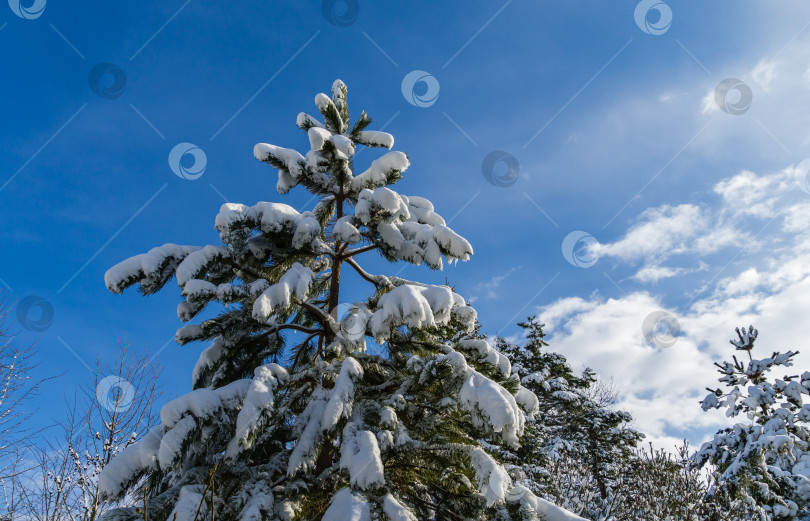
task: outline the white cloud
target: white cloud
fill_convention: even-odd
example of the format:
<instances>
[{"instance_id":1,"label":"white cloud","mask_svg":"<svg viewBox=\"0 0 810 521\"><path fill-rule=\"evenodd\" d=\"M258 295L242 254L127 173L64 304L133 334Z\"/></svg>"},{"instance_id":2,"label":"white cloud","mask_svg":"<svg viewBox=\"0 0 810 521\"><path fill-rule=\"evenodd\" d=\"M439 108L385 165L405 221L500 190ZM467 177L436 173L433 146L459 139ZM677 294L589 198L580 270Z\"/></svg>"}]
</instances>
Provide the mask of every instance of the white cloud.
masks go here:
<instances>
[{"instance_id":1,"label":"white cloud","mask_svg":"<svg viewBox=\"0 0 810 521\"><path fill-rule=\"evenodd\" d=\"M510 275L521 268L521 266L513 267L503 274L494 276L489 280L476 284L476 290L481 294L473 296L469 299L472 304L474 302L483 296L483 298L495 298L499 295L496 290L500 287L501 283Z\"/></svg>"},{"instance_id":2,"label":"white cloud","mask_svg":"<svg viewBox=\"0 0 810 521\"><path fill-rule=\"evenodd\" d=\"M703 416L697 402L702 397L700 390L714 380L710 356L700 351L697 344L690 338L680 338L674 346L664 350L648 346L645 342L641 325L647 315L663 308L658 300L645 292L636 292L617 299L605 299L598 297L574 303L569 299L563 299L540 310L540 319L547 323L551 349L565 354L574 365L593 367L601 376L612 378L621 395L620 407L627 408L635 417L637 427L654 441L666 444L681 436L673 432L717 425L715 420Z\"/></svg>"},{"instance_id":3,"label":"white cloud","mask_svg":"<svg viewBox=\"0 0 810 521\"><path fill-rule=\"evenodd\" d=\"M776 76L775 70L777 65L777 61L767 60L761 60L750 73L754 81L758 83L767 92Z\"/></svg>"},{"instance_id":4,"label":"white cloud","mask_svg":"<svg viewBox=\"0 0 810 521\"><path fill-rule=\"evenodd\" d=\"M673 267L657 265L645 265L635 274L630 278L640 283L654 283L664 279L671 278L679 275L701 271L705 271L709 266L704 262L699 260L698 267L690 269L683 267Z\"/></svg>"},{"instance_id":5,"label":"white cloud","mask_svg":"<svg viewBox=\"0 0 810 521\"><path fill-rule=\"evenodd\" d=\"M722 180L715 186L714 191L722 197L724 203L723 210L729 214L738 215L748 215L763 218L773 217L777 212L776 206L780 196L789 191L795 191L796 185L793 181L792 167L773 174L758 177L754 172L746 171L727 179Z\"/></svg>"},{"instance_id":6,"label":"white cloud","mask_svg":"<svg viewBox=\"0 0 810 521\"><path fill-rule=\"evenodd\" d=\"M728 343L734 327L753 324L761 330L756 352L761 357L769 356L773 350L800 349L796 372L810 370L810 349L804 350L806 324L810 309L810 196L796 188L797 168L791 167L772 174L759 175L746 170L715 185L715 204L664 206L647 210L619 241L598 246L601 254L629 264L644 260L643 267L630 278L639 282L651 282L704 270L710 278L688 303L684 300L690 286L679 284L674 295L655 295L639 290L617 298L605 298L597 294L587 298L565 297L539 309L539 318L547 324L551 348L566 355L573 363L594 368L601 375L612 378L622 394L621 406L631 410L639 427L658 445L669 448L685 435L694 444L701 442L709 432L729 423L722 415L705 413L698 406L707 386L717 386L717 376L713 362L729 358L735 352ZM673 347L662 349L647 345L641 327L646 316L661 309L672 313L680 323L681 335ZM736 255L711 266L699 257L734 243ZM663 266L660 261L676 254L691 258L693 268ZM754 240L752 229L762 231L762 222L774 222L773 227ZM663 301L676 301L669 309Z\"/></svg>"},{"instance_id":7,"label":"white cloud","mask_svg":"<svg viewBox=\"0 0 810 521\"><path fill-rule=\"evenodd\" d=\"M703 114L710 114L720 112L720 109L715 99L715 95L714 90L710 90L701 100L701 105L700 112Z\"/></svg>"},{"instance_id":8,"label":"white cloud","mask_svg":"<svg viewBox=\"0 0 810 521\"><path fill-rule=\"evenodd\" d=\"M708 154L731 152L741 156L761 154L766 151L793 156L808 153L801 150L810 140L810 87L810 69L806 66L810 59L810 38L805 34L777 52L778 46L772 47L773 57L761 59L751 68L751 57L743 57L739 63L733 63L712 72L713 79L704 86L707 92L699 101L699 113L706 115L717 115L709 130L698 140ZM738 78L751 89L752 97L750 107L740 115L723 114L715 101L715 91L721 78ZM741 94L739 89L734 88L727 91L728 101L733 104Z\"/></svg>"},{"instance_id":9,"label":"white cloud","mask_svg":"<svg viewBox=\"0 0 810 521\"><path fill-rule=\"evenodd\" d=\"M735 350L728 344L735 326L755 325L761 332L755 352L759 357L768 357L773 350L799 349L803 353L799 355L796 372L810 370L810 352L804 353L806 338L805 325L810 309L810 253L783 264L772 274L748 269L737 276L724 279L713 293L682 311L669 310L679 321L682 335L672 347L662 349L646 345L641 325L647 315L663 308L660 301L646 292L637 292L615 299L605 299L598 296L588 299L561 299L539 310L540 319L547 323L551 349L565 354L574 365L591 367L604 377L613 379L622 396L620 406L632 412L638 428L658 446L670 448L685 435L693 445L704 441L705 434L729 423L722 415L703 412L697 403L706 395L705 388L719 385L713 362L731 358ZM774 292L763 289L769 286L780 289Z\"/></svg>"},{"instance_id":10,"label":"white cloud","mask_svg":"<svg viewBox=\"0 0 810 521\"><path fill-rule=\"evenodd\" d=\"M667 91L659 96L659 101L662 103L666 103L674 101L684 96L686 94L682 92L678 93Z\"/></svg>"},{"instance_id":11,"label":"white cloud","mask_svg":"<svg viewBox=\"0 0 810 521\"><path fill-rule=\"evenodd\" d=\"M660 280L676 276L685 272L686 268L676 268L657 265L646 265L630 278L642 283L654 283Z\"/></svg>"},{"instance_id":12,"label":"white cloud","mask_svg":"<svg viewBox=\"0 0 810 521\"><path fill-rule=\"evenodd\" d=\"M643 266L629 279L644 284L705 270L699 263L702 257L729 248L751 252L784 247L784 234L810 233L810 195L799 189L807 173L807 168L792 165L775 173L761 175L745 170L736 175L721 180L714 185L713 191L719 198L709 202L680 204L676 206L665 205L645 210L625 234L616 241L592 246L600 258L611 258L629 265L638 264ZM763 233L764 227L780 217L782 234ZM665 261L677 256L688 259L678 263L681 267L662 265ZM682 267L698 263L698 269Z\"/></svg>"},{"instance_id":13,"label":"white cloud","mask_svg":"<svg viewBox=\"0 0 810 521\"><path fill-rule=\"evenodd\" d=\"M785 222L783 226L784 231L793 233L805 230L810 222L810 203L801 203L788 207L785 211Z\"/></svg>"},{"instance_id":14,"label":"white cloud","mask_svg":"<svg viewBox=\"0 0 810 521\"><path fill-rule=\"evenodd\" d=\"M641 216L638 224L634 225L622 239L613 243L601 244L596 247L596 252L602 257L615 257L621 260L629 260L643 258L664 258L688 249L687 241L695 236L699 230L707 228L707 222L699 207L691 204L683 204L675 207L665 206L648 209Z\"/></svg>"}]
</instances>

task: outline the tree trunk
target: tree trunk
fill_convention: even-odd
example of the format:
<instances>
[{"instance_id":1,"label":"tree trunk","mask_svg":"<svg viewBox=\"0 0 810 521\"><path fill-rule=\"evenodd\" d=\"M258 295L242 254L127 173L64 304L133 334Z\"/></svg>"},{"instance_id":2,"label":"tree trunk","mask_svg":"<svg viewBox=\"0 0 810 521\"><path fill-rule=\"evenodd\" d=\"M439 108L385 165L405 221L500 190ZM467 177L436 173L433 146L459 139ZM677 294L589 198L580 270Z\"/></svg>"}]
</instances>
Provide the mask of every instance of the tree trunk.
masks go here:
<instances>
[{"instance_id":1,"label":"tree trunk","mask_svg":"<svg viewBox=\"0 0 810 521\"><path fill-rule=\"evenodd\" d=\"M334 444L331 437L327 437L323 443L321 451L317 459L315 472L316 476L320 475L322 472L331 467L334 454Z\"/></svg>"},{"instance_id":2,"label":"tree trunk","mask_svg":"<svg viewBox=\"0 0 810 521\"><path fill-rule=\"evenodd\" d=\"M339 247L336 240L333 250L336 256L333 260L328 300L327 303L327 312L333 319L338 320L337 311L339 303L339 294L340 276L342 260L338 256ZM315 475L319 475L325 470L331 467L334 454L334 446L332 438L327 436L324 440L322 446L321 451L316 462ZM339 218L343 216L343 190L342 187L336 199L336 217ZM327 345L333 341L335 337L334 333L330 328L325 327L326 332L325 337L325 344Z\"/></svg>"},{"instance_id":3,"label":"tree trunk","mask_svg":"<svg viewBox=\"0 0 810 521\"><path fill-rule=\"evenodd\" d=\"M339 248L338 241L336 241L334 247L335 258L333 258L329 295L327 305L327 312L333 319L337 320L337 308L339 304L339 291L341 267L343 260L338 256ZM336 198L336 204L335 208L337 220L343 216L343 188L342 186ZM330 328L326 328L326 343L329 343L336 337Z\"/></svg>"},{"instance_id":4,"label":"tree trunk","mask_svg":"<svg viewBox=\"0 0 810 521\"><path fill-rule=\"evenodd\" d=\"M600 465L600 461L597 453L594 451L592 459L592 471L594 475L600 495L602 499L606 499L608 495L605 483L601 472Z\"/></svg>"},{"instance_id":5,"label":"tree trunk","mask_svg":"<svg viewBox=\"0 0 810 521\"><path fill-rule=\"evenodd\" d=\"M331 277L327 312L332 318L336 320L340 317L337 316L337 308L339 304L339 290L341 266L342 261L337 259L333 261ZM327 344L334 340L335 335L330 328L326 328L326 336Z\"/></svg>"}]
</instances>

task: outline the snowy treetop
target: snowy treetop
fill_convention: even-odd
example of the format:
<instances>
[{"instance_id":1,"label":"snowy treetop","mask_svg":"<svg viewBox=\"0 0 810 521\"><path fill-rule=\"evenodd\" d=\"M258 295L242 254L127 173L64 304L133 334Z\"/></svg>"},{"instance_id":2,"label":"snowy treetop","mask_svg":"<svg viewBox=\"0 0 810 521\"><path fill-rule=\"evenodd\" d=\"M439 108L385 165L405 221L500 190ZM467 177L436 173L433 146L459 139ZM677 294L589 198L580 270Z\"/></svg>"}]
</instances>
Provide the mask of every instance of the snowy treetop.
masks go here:
<instances>
[{"instance_id":1,"label":"snowy treetop","mask_svg":"<svg viewBox=\"0 0 810 521\"><path fill-rule=\"evenodd\" d=\"M105 284L115 294L137 284L145 295L156 292L174 276L184 299L176 309L180 321L190 322L212 303L218 309L216 316L179 328L176 342L208 341L193 371L193 391L163 406L160 427L113 461L101 479L103 493L115 498L146 476L156 521L194 519L212 468L236 490L217 517L242 520L367 519L414 520L451 514L472 518L487 509L522 513L513 519L566 519L511 481L503 466L484 448L496 444L517 448L527 418L538 411L538 398L522 386L507 357L476 332L476 311L449 286L426 284L364 270L357 258L375 252L386 259L441 269L445 262L467 261L474 251L468 241L451 229L426 198L401 195L391 188L410 166L406 154L391 150L395 138L386 132L366 130L372 120L363 112L351 123L345 85L337 79L330 95L318 94L314 100L321 118L301 113L295 122L307 135L309 149L305 153L264 143L254 146L254 157L278 169L277 191L282 195L298 185L320 197L313 211L300 212L283 203L224 204L213 221L221 243L199 247L167 244L119 263L105 274ZM369 288L368 298L348 303L348 314L339 317L341 270L353 269ZM357 175L354 164L358 145L389 149ZM366 337L381 345L382 355L366 353ZM456 491L442 501L447 486ZM421 462L422 469L414 475L414 462Z\"/></svg>"},{"instance_id":2,"label":"snowy treetop","mask_svg":"<svg viewBox=\"0 0 810 521\"><path fill-rule=\"evenodd\" d=\"M737 351L745 351L749 358L747 364L732 356L732 362L725 361L716 365L721 376L718 380L730 390L712 389L700 404L704 410L725 409L725 415L732 418L742 416L744 420L718 432L711 441L704 443L694 458L701 464L712 462L720 471L719 486L738 488L745 498L756 507L764 519L797 519L798 505L792 498L810 498L810 403L804 402L810 394L810 372L773 379L769 373L792 366L796 351L774 352L767 358L755 359L751 354L759 332L752 326L736 330L737 338L730 341Z\"/></svg>"}]
</instances>

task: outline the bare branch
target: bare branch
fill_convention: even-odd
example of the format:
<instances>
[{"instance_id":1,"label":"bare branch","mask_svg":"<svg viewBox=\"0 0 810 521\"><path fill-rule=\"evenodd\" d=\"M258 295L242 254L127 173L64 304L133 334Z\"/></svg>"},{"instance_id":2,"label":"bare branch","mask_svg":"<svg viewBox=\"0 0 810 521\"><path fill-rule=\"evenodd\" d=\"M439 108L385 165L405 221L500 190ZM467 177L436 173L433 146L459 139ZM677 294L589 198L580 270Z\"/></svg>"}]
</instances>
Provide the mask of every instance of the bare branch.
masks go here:
<instances>
[{"instance_id":1,"label":"bare branch","mask_svg":"<svg viewBox=\"0 0 810 521\"><path fill-rule=\"evenodd\" d=\"M92 379L71 402L67 404L62 433L55 442L40 438L36 447L31 448L36 467L35 472L20 479L24 492L21 503L21 509L25 519L55 521L94 521L118 503L102 501L98 485L98 476L112 458L147 433L159 421L154 406L161 394L158 383L161 369L146 352L136 351L125 340L120 342L114 359L107 363L98 358Z\"/></svg>"}]
</instances>

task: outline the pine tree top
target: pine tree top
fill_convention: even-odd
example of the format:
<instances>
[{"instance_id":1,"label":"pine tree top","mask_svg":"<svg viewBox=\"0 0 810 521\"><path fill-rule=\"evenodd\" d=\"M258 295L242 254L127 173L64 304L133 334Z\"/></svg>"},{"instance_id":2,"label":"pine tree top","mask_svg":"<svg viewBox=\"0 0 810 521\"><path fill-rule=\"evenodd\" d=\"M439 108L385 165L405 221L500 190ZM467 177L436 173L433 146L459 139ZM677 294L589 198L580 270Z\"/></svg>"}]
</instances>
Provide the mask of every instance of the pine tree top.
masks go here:
<instances>
[{"instance_id":1,"label":"pine tree top","mask_svg":"<svg viewBox=\"0 0 810 521\"><path fill-rule=\"evenodd\" d=\"M710 392L701 403L703 410L722 409L730 419L740 417L732 426L719 430L711 441L705 442L694 457L699 464L711 463L717 467L717 492L723 492L749 503L764 520L803 519L810 514L810 472L810 404L804 401L810 393L810 371L795 375L773 376L772 371L790 368L798 351L774 352L767 358L758 359L753 357L754 342L758 337L758 331L749 325L749 329L736 329L737 338L730 341L737 351L745 351L749 359L746 364L733 355L731 362L715 363L721 376L719 380L727 389L706 389Z\"/></svg>"}]
</instances>

